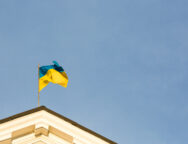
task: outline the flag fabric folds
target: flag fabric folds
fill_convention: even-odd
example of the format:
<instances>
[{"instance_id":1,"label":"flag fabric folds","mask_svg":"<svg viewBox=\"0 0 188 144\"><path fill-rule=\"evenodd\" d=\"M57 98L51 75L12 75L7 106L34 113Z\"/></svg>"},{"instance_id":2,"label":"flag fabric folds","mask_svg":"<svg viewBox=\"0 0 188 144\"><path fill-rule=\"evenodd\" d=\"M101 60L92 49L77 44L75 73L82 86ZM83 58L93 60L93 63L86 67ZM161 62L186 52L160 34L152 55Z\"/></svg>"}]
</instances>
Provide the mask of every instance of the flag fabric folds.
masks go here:
<instances>
[{"instance_id":1,"label":"flag fabric folds","mask_svg":"<svg viewBox=\"0 0 188 144\"><path fill-rule=\"evenodd\" d=\"M68 82L68 78L67 75L62 67L55 61L53 61L54 65L42 66L39 68L39 92L46 86L51 82L57 84L58 84L64 87L67 87Z\"/></svg>"}]
</instances>

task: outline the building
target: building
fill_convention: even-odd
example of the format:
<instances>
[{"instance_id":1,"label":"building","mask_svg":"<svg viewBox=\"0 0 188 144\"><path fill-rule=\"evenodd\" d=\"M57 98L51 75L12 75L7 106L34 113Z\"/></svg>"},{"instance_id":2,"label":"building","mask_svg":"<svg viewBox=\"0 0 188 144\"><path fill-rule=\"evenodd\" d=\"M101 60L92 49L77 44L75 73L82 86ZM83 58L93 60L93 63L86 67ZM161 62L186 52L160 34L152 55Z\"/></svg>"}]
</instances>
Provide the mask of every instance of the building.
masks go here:
<instances>
[{"instance_id":1,"label":"building","mask_svg":"<svg viewBox=\"0 0 188 144\"><path fill-rule=\"evenodd\" d=\"M69 119L43 106L24 112L20 113L10 117L0 120L0 144L116 144L116 143L98 134L93 131L88 129Z\"/></svg>"}]
</instances>

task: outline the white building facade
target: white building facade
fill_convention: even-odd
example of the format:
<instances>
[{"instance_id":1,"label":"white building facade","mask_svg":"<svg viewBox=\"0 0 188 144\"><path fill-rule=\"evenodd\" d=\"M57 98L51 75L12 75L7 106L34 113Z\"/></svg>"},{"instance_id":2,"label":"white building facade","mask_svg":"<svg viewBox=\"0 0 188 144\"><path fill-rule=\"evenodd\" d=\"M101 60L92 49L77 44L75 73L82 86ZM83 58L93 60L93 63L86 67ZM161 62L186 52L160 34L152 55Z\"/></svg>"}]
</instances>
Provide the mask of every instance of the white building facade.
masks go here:
<instances>
[{"instance_id":1,"label":"white building facade","mask_svg":"<svg viewBox=\"0 0 188 144\"><path fill-rule=\"evenodd\" d=\"M116 143L90 130L67 118L43 106L36 108L4 119L0 120L0 144L116 144Z\"/></svg>"}]
</instances>

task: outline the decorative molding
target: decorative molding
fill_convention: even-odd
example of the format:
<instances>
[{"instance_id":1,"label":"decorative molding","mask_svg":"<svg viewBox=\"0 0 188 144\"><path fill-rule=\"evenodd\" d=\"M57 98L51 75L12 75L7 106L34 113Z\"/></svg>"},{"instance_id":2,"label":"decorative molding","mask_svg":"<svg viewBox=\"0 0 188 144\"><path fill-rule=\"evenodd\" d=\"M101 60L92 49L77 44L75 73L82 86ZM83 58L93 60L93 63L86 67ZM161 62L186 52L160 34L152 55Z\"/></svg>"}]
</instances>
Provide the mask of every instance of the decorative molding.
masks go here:
<instances>
[{"instance_id":1,"label":"decorative molding","mask_svg":"<svg viewBox=\"0 0 188 144\"><path fill-rule=\"evenodd\" d=\"M71 143L73 143L73 137L55 128L51 126L49 128L49 132L67 141Z\"/></svg>"},{"instance_id":2,"label":"decorative molding","mask_svg":"<svg viewBox=\"0 0 188 144\"><path fill-rule=\"evenodd\" d=\"M48 129L44 128L45 127L42 127L35 129L35 136L37 137L43 135L48 136L49 132Z\"/></svg>"},{"instance_id":3,"label":"decorative molding","mask_svg":"<svg viewBox=\"0 0 188 144\"><path fill-rule=\"evenodd\" d=\"M12 135L11 139L13 140L26 135L33 133L35 129L35 125L32 125L27 127L14 131L13 133L12 131Z\"/></svg>"},{"instance_id":4,"label":"decorative molding","mask_svg":"<svg viewBox=\"0 0 188 144\"><path fill-rule=\"evenodd\" d=\"M7 140L0 141L0 144L11 144L11 141L13 140L9 139L5 139Z\"/></svg>"}]
</instances>

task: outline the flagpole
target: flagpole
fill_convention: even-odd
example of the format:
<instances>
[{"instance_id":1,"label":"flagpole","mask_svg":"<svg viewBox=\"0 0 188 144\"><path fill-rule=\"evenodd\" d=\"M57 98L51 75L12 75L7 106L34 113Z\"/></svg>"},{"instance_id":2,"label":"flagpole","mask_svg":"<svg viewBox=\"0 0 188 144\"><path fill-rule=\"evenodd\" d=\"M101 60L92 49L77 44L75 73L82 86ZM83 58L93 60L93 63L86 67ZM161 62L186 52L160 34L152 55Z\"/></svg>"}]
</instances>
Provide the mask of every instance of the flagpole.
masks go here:
<instances>
[{"instance_id":1,"label":"flagpole","mask_svg":"<svg viewBox=\"0 0 188 144\"><path fill-rule=\"evenodd\" d=\"M39 63L38 65L38 108L40 105L40 101L39 92L40 94L39 89Z\"/></svg>"}]
</instances>

